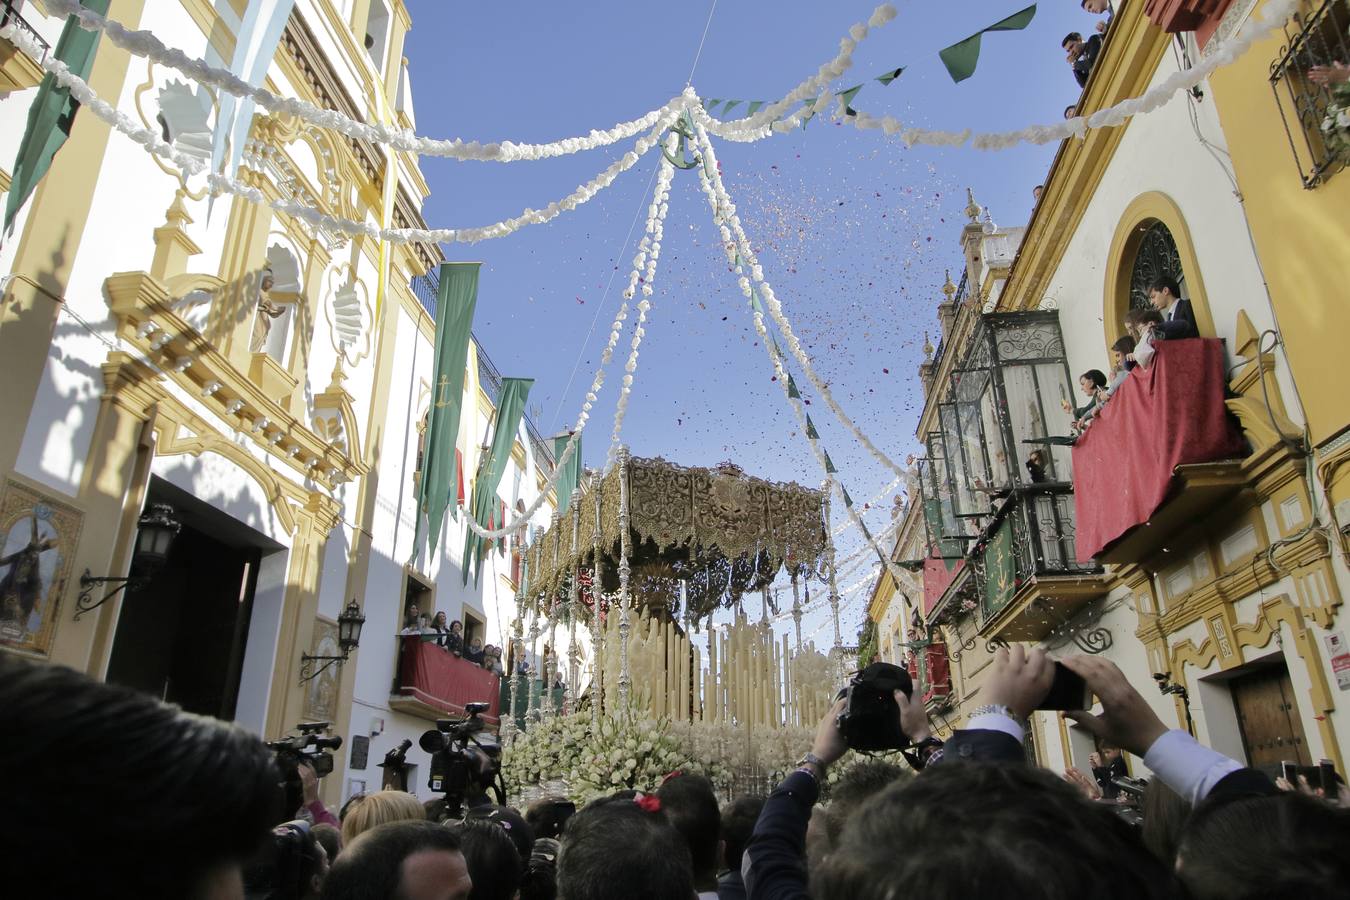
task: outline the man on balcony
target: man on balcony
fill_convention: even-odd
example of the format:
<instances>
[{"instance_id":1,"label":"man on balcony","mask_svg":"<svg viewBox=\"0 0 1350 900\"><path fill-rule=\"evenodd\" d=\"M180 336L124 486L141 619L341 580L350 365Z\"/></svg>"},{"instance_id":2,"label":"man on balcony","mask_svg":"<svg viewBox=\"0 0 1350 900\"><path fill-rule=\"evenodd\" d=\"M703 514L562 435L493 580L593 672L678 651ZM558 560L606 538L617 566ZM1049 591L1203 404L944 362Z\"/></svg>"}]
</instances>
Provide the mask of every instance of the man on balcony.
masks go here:
<instances>
[{"instance_id":1,"label":"man on balcony","mask_svg":"<svg viewBox=\"0 0 1350 900\"><path fill-rule=\"evenodd\" d=\"M1169 276L1161 276L1152 283L1149 294L1151 304L1162 315L1163 321L1155 330L1167 339L1195 338L1199 336L1198 329L1191 303L1180 296L1180 289L1177 282Z\"/></svg>"}]
</instances>

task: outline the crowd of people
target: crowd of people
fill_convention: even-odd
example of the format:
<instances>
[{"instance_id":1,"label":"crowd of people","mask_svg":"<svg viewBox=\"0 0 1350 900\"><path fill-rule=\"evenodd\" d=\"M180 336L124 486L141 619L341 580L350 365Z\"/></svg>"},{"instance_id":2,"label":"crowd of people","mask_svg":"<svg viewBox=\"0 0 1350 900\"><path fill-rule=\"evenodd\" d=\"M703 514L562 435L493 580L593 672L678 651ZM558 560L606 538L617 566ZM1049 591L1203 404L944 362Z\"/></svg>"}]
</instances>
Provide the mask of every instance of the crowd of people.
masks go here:
<instances>
[{"instance_id":1,"label":"crowd of people","mask_svg":"<svg viewBox=\"0 0 1350 900\"><path fill-rule=\"evenodd\" d=\"M1182 297L1178 282L1169 276L1159 276L1151 285L1149 291L1150 308L1131 308L1125 315L1126 333L1111 346L1113 361L1109 375L1098 368L1085 371L1078 377L1079 387L1087 402L1076 407L1066 399L1061 401L1064 410L1072 415L1071 438L1052 438L1051 443L1073 444L1126 381L1131 371L1138 367L1149 369L1160 341L1199 337L1199 333L1191 302Z\"/></svg>"},{"instance_id":2,"label":"crowd of people","mask_svg":"<svg viewBox=\"0 0 1350 900\"><path fill-rule=\"evenodd\" d=\"M463 623L459 620L448 622L445 611L438 611L430 619L421 611L416 603L410 603L406 610L401 636L420 636L422 641L435 644L453 655L467 660L499 676L503 675L502 650L494 645L485 645L481 637L475 636L466 642Z\"/></svg>"},{"instance_id":3,"label":"crowd of people","mask_svg":"<svg viewBox=\"0 0 1350 900\"><path fill-rule=\"evenodd\" d=\"M895 692L900 729L915 745L911 772L877 759L854 764L832 788L828 805L818 806L829 770L847 751L837 723L843 700L821 720L809 751L769 797L743 796L720 808L712 783L698 774L672 772L654 792L621 791L576 809L563 798L542 799L523 814L487 799L487 762L471 768L462 816L394 789L356 796L334 817L318 799L314 773L305 776L302 809L283 810L282 772L264 743L236 725L186 713L128 688L96 682L61 666L0 658L0 764L11 798L2 828L15 896L171 898L193 900L379 900L620 900L759 900L916 897L1181 898L1204 900L1344 897L1350 881L1350 811L1345 793L1280 784L1166 726L1111 662L1084 655L1063 660L1099 700L1100 712L1074 711L1065 714L1101 742L1089 774L1073 769L1060 776L1027 763L1024 722L1050 689L1055 665L1044 652L1015 646L998 650L979 707L945 743L933 738L922 702ZM94 813L98 837L79 842L71 817L81 807ZM1147 781L1125 778L1127 752L1153 773Z\"/></svg>"}]
</instances>

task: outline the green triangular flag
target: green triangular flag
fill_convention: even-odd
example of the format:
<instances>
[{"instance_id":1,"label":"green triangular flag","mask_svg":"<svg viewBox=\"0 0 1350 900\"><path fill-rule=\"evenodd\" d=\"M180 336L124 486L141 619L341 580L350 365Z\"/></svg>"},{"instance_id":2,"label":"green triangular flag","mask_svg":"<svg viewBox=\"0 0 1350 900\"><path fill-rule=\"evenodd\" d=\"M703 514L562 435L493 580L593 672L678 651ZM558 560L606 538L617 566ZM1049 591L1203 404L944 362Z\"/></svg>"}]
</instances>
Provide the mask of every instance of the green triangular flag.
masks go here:
<instances>
[{"instance_id":1,"label":"green triangular flag","mask_svg":"<svg viewBox=\"0 0 1350 900\"><path fill-rule=\"evenodd\" d=\"M808 437L815 440L819 440L819 435L809 414L806 417L806 432Z\"/></svg>"},{"instance_id":2,"label":"green triangular flag","mask_svg":"<svg viewBox=\"0 0 1350 900\"><path fill-rule=\"evenodd\" d=\"M738 100L728 100L725 107L722 111L723 118L728 117L734 107L735 107L744 101Z\"/></svg>"},{"instance_id":3,"label":"green triangular flag","mask_svg":"<svg viewBox=\"0 0 1350 900\"><path fill-rule=\"evenodd\" d=\"M900 77L905 70L905 67L898 67L898 68L879 76L875 80L881 83L885 86Z\"/></svg>"},{"instance_id":4,"label":"green triangular flag","mask_svg":"<svg viewBox=\"0 0 1350 900\"><path fill-rule=\"evenodd\" d=\"M837 470L834 465L827 451L824 451L823 453L825 460L827 474L837 474Z\"/></svg>"},{"instance_id":5,"label":"green triangular flag","mask_svg":"<svg viewBox=\"0 0 1350 900\"><path fill-rule=\"evenodd\" d=\"M54 75L46 73L28 110L26 127L21 139L5 204L3 223L4 235L11 231L18 212L48 171L55 155L65 143L71 131L80 103L72 97L70 88L58 86ZM77 76L88 79L99 41L100 32L83 28L73 14L66 19L54 51L55 59L63 63ZM108 12L109 0L88 0L83 4L99 15ZM9 22L11 5L7 3L2 21Z\"/></svg>"},{"instance_id":6,"label":"green triangular flag","mask_svg":"<svg viewBox=\"0 0 1350 900\"><path fill-rule=\"evenodd\" d=\"M801 121L801 125L804 130L806 124L815 116L814 104L815 100L806 100L801 109L806 111L806 115Z\"/></svg>"},{"instance_id":7,"label":"green triangular flag","mask_svg":"<svg viewBox=\"0 0 1350 900\"><path fill-rule=\"evenodd\" d=\"M982 35L987 32L998 31L1023 30L1033 20L1037 6L1034 4L940 51L939 55L953 80L958 83L974 74L978 62Z\"/></svg>"},{"instance_id":8,"label":"green triangular flag","mask_svg":"<svg viewBox=\"0 0 1350 900\"><path fill-rule=\"evenodd\" d=\"M801 394L791 374L788 374L788 394L790 398L801 399Z\"/></svg>"},{"instance_id":9,"label":"green triangular flag","mask_svg":"<svg viewBox=\"0 0 1350 900\"><path fill-rule=\"evenodd\" d=\"M845 110L845 115L854 116L858 113L851 106L852 100L862 88L863 84L859 84L852 87L836 93L836 96L841 97Z\"/></svg>"},{"instance_id":10,"label":"green triangular flag","mask_svg":"<svg viewBox=\"0 0 1350 900\"><path fill-rule=\"evenodd\" d=\"M747 110L747 116L753 116L765 103L765 101L760 101L756 100L749 103Z\"/></svg>"},{"instance_id":11,"label":"green triangular flag","mask_svg":"<svg viewBox=\"0 0 1350 900\"><path fill-rule=\"evenodd\" d=\"M722 103L722 100L717 98L704 99L703 103L704 109L711 114L715 107Z\"/></svg>"},{"instance_id":12,"label":"green triangular flag","mask_svg":"<svg viewBox=\"0 0 1350 900\"><path fill-rule=\"evenodd\" d=\"M847 490L841 482L840 489L846 506L851 508L853 505L853 501Z\"/></svg>"}]
</instances>

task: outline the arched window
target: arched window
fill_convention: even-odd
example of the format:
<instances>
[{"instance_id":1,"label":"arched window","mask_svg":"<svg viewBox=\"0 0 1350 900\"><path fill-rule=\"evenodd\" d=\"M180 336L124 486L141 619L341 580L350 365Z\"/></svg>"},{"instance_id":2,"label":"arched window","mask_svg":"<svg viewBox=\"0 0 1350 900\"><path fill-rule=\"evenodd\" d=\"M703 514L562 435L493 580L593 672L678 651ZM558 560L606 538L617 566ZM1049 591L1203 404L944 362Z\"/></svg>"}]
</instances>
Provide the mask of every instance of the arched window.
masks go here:
<instances>
[{"instance_id":1,"label":"arched window","mask_svg":"<svg viewBox=\"0 0 1350 900\"><path fill-rule=\"evenodd\" d=\"M1156 278L1168 276L1176 280L1181 289L1181 297L1190 298L1177 245L1167 225L1155 219L1140 226L1141 233L1131 270L1130 281L1129 308L1150 309L1149 289Z\"/></svg>"}]
</instances>

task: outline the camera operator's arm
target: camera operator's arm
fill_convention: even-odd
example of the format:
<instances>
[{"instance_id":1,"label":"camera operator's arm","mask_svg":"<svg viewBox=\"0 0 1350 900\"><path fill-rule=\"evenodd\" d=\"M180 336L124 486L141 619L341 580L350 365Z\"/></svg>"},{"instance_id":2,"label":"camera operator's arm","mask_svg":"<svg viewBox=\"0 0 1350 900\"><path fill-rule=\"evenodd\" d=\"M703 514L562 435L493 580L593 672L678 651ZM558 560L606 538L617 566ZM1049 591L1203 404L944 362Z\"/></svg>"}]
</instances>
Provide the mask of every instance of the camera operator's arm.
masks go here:
<instances>
[{"instance_id":1,"label":"camera operator's arm","mask_svg":"<svg viewBox=\"0 0 1350 900\"><path fill-rule=\"evenodd\" d=\"M318 794L319 780L311 764L307 762L301 762L297 767L302 786L304 807L313 818L314 824L327 824L340 828L340 822L325 806Z\"/></svg>"},{"instance_id":2,"label":"camera operator's arm","mask_svg":"<svg viewBox=\"0 0 1350 900\"><path fill-rule=\"evenodd\" d=\"M812 809L819 795L819 787L828 766L839 759L847 748L838 730L837 719L847 701L838 700L819 723L811 751L797 770L787 776L765 803L746 849L742 869L748 900L806 900L808 877L805 855L805 840Z\"/></svg>"},{"instance_id":3,"label":"camera operator's arm","mask_svg":"<svg viewBox=\"0 0 1350 900\"><path fill-rule=\"evenodd\" d=\"M1022 724L1049 691L1054 675L1053 661L1040 649L1028 652L1019 644L997 650L985 691L988 702L974 709L965 729L959 730L946 743L940 756L935 755L930 764L945 760L1016 762L1025 760L1022 744L1025 729Z\"/></svg>"},{"instance_id":4,"label":"camera operator's arm","mask_svg":"<svg viewBox=\"0 0 1350 900\"><path fill-rule=\"evenodd\" d=\"M1144 763L1165 784L1194 805L1214 793L1260 795L1276 792L1268 777L1200 744L1185 731L1167 728L1141 695L1129 683L1116 664L1095 657L1077 656L1062 661L1064 665L1081 676L1100 701L1104 712L1099 717L1085 711L1067 712L1067 716L1095 735L1143 758Z\"/></svg>"}]
</instances>

